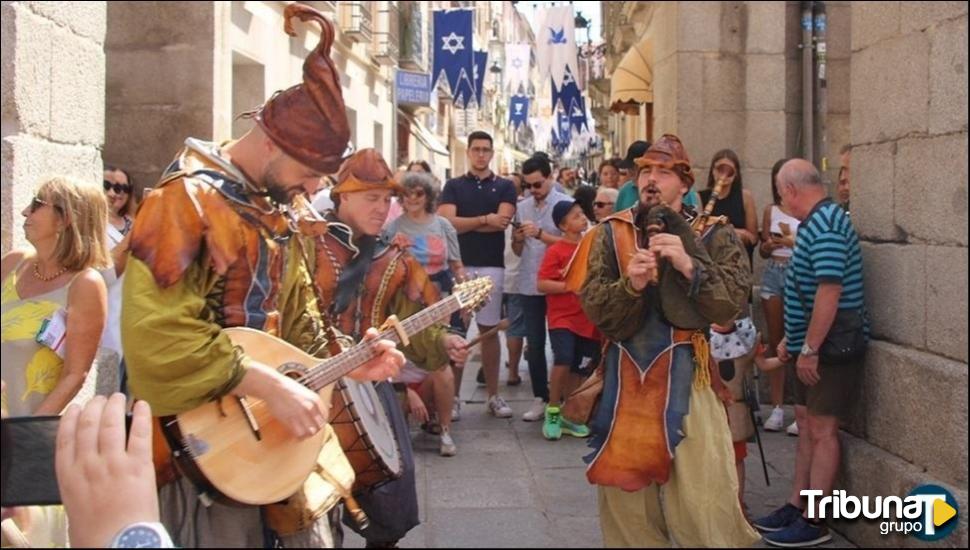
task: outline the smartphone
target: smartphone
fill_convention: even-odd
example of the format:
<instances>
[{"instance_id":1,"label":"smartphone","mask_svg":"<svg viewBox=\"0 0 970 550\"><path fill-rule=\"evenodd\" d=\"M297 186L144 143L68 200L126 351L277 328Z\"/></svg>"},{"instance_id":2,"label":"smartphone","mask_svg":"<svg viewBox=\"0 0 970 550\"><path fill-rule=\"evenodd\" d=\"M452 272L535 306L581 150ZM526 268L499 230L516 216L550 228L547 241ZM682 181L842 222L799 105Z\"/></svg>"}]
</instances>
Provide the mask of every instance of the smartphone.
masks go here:
<instances>
[{"instance_id":1,"label":"smartphone","mask_svg":"<svg viewBox=\"0 0 970 550\"><path fill-rule=\"evenodd\" d=\"M789 224L784 222L779 222L779 228L780 228L783 235L791 235L791 229Z\"/></svg>"},{"instance_id":2,"label":"smartphone","mask_svg":"<svg viewBox=\"0 0 970 550\"><path fill-rule=\"evenodd\" d=\"M522 223L514 220L510 222L513 228L517 230L518 229L522 226Z\"/></svg>"},{"instance_id":3,"label":"smartphone","mask_svg":"<svg viewBox=\"0 0 970 550\"><path fill-rule=\"evenodd\" d=\"M56 505L61 503L56 476L54 459L56 447L56 436L60 420L60 416L7 417L0 421L0 482L0 505L5 507L39 505ZM131 416L129 413L126 417L126 431L130 431Z\"/></svg>"},{"instance_id":4,"label":"smartphone","mask_svg":"<svg viewBox=\"0 0 970 550\"><path fill-rule=\"evenodd\" d=\"M779 239L781 239L785 237L780 233L775 232L771 232L769 236Z\"/></svg>"}]
</instances>

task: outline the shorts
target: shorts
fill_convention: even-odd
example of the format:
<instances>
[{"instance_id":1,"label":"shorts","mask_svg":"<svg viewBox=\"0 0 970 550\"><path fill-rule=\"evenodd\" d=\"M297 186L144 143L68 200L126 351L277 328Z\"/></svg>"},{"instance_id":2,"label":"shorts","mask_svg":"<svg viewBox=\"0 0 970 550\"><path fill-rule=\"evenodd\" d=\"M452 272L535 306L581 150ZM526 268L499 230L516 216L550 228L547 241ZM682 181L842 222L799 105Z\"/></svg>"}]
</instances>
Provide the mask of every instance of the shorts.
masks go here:
<instances>
[{"instance_id":1,"label":"shorts","mask_svg":"<svg viewBox=\"0 0 970 550\"><path fill-rule=\"evenodd\" d=\"M806 406L810 414L814 416L834 416L844 421L853 404L859 399L859 386L861 379L864 358L841 364L819 364L820 381L813 386L807 386L797 377L797 356L794 356L785 380L792 380L792 385L795 405Z\"/></svg>"},{"instance_id":2,"label":"shorts","mask_svg":"<svg viewBox=\"0 0 970 550\"><path fill-rule=\"evenodd\" d=\"M470 278L475 278L483 276L487 276L494 282L487 301L483 307L476 313L475 318L476 323L481 326L493 327L499 323L501 319L501 315L502 297L504 285L504 268L498 267L481 267L465 266L466 272Z\"/></svg>"},{"instance_id":3,"label":"shorts","mask_svg":"<svg viewBox=\"0 0 970 550\"><path fill-rule=\"evenodd\" d=\"M394 376L393 382L398 383L402 383L410 386L416 384L420 384L429 377L432 371L428 371L421 368L408 359L395 378Z\"/></svg>"},{"instance_id":4,"label":"shorts","mask_svg":"<svg viewBox=\"0 0 970 550\"><path fill-rule=\"evenodd\" d=\"M525 338L527 335L521 294L511 294L507 293L503 295L503 317L509 320L509 325L505 332L507 337L516 337Z\"/></svg>"},{"instance_id":5,"label":"shorts","mask_svg":"<svg viewBox=\"0 0 970 550\"><path fill-rule=\"evenodd\" d=\"M580 336L567 329L556 328L548 331L554 358L554 365L569 365L571 373L586 375L590 374L600 362L601 346L599 341Z\"/></svg>"},{"instance_id":6,"label":"shorts","mask_svg":"<svg viewBox=\"0 0 970 550\"><path fill-rule=\"evenodd\" d=\"M788 265L788 262L769 259L766 263L762 276L762 280L760 290L760 297L765 300L775 297L783 298L785 283L785 276Z\"/></svg>"}]
</instances>

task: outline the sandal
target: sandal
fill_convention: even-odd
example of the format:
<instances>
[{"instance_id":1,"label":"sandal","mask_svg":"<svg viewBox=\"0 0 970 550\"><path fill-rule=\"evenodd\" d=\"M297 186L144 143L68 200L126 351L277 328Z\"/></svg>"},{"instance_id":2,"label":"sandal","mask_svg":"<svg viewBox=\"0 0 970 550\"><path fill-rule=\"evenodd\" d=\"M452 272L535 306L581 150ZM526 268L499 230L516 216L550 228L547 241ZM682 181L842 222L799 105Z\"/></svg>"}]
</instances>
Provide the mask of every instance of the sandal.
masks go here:
<instances>
[{"instance_id":1,"label":"sandal","mask_svg":"<svg viewBox=\"0 0 970 550\"><path fill-rule=\"evenodd\" d=\"M507 380L506 385L509 386L517 386L522 383L522 379L516 371L514 378L511 374ZM506 369L509 369L509 363L507 362L505 363Z\"/></svg>"}]
</instances>

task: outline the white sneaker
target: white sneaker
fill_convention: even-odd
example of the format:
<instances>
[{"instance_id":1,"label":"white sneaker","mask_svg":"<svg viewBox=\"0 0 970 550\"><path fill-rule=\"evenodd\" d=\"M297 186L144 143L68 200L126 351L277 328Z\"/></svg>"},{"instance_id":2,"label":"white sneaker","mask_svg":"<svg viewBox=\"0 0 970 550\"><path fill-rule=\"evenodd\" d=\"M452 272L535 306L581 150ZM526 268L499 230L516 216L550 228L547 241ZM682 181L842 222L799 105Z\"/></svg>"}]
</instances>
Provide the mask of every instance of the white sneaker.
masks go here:
<instances>
[{"instance_id":1,"label":"white sneaker","mask_svg":"<svg viewBox=\"0 0 970 550\"><path fill-rule=\"evenodd\" d=\"M441 456L446 457L450 457L455 456L457 451L456 446L451 436L449 431L442 431L440 438L440 447L439 451Z\"/></svg>"},{"instance_id":2,"label":"white sneaker","mask_svg":"<svg viewBox=\"0 0 970 550\"><path fill-rule=\"evenodd\" d=\"M451 415L451 421L456 422L461 419L460 406L460 401L456 398L453 404Z\"/></svg>"},{"instance_id":3,"label":"white sneaker","mask_svg":"<svg viewBox=\"0 0 970 550\"><path fill-rule=\"evenodd\" d=\"M766 431L776 432L781 431L784 425L784 412L781 406L776 406L767 420L765 421L763 426Z\"/></svg>"},{"instance_id":4,"label":"white sneaker","mask_svg":"<svg viewBox=\"0 0 970 550\"><path fill-rule=\"evenodd\" d=\"M545 409L545 404L542 398L535 398L529 409L522 415L522 419L527 422L532 422L542 420L544 419Z\"/></svg>"},{"instance_id":5,"label":"white sneaker","mask_svg":"<svg viewBox=\"0 0 970 550\"><path fill-rule=\"evenodd\" d=\"M502 397L495 395L488 400L487 407L488 411L497 418L509 418L513 415L513 411Z\"/></svg>"},{"instance_id":6,"label":"white sneaker","mask_svg":"<svg viewBox=\"0 0 970 550\"><path fill-rule=\"evenodd\" d=\"M799 426L798 428L797 422L792 422L788 427L786 431L788 435L797 437L799 434Z\"/></svg>"}]
</instances>

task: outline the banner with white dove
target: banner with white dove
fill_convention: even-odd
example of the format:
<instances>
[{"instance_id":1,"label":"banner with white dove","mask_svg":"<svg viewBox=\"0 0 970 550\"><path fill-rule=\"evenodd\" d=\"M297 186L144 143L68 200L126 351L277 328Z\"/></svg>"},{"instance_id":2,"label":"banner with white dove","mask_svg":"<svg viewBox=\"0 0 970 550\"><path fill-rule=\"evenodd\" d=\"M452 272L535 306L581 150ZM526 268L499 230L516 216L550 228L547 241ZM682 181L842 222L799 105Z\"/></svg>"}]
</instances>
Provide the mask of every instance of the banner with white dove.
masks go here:
<instances>
[{"instance_id":1,"label":"banner with white dove","mask_svg":"<svg viewBox=\"0 0 970 550\"><path fill-rule=\"evenodd\" d=\"M562 88L564 77L567 67L571 69L573 75L578 74L577 49L575 41L575 29L573 5L560 6L544 8L539 10L537 21L538 27L535 31L537 48L537 58L541 79L551 75L556 87Z\"/></svg>"},{"instance_id":2,"label":"banner with white dove","mask_svg":"<svg viewBox=\"0 0 970 550\"><path fill-rule=\"evenodd\" d=\"M529 44L506 44L505 49L505 80L504 85L510 94L514 95L523 92L527 92L529 77L531 50Z\"/></svg>"},{"instance_id":3,"label":"banner with white dove","mask_svg":"<svg viewBox=\"0 0 970 550\"><path fill-rule=\"evenodd\" d=\"M434 11L433 53L432 89L435 89L443 73L453 96L457 97L462 80L467 80L468 89L473 88L473 65L474 61L472 48L473 26L473 11L469 9Z\"/></svg>"}]
</instances>

